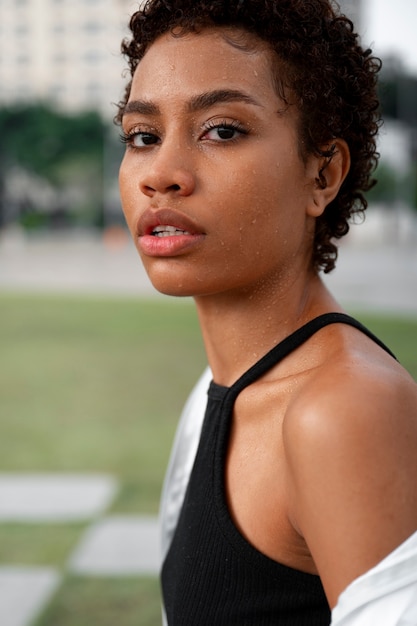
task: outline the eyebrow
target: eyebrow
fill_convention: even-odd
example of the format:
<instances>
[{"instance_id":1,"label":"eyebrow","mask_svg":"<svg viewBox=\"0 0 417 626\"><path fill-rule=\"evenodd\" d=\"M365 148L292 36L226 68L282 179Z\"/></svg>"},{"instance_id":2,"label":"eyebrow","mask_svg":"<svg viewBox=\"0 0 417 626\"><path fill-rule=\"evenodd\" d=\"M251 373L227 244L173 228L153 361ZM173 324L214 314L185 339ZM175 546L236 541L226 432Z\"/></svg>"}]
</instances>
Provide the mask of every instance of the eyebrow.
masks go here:
<instances>
[{"instance_id":1,"label":"eyebrow","mask_svg":"<svg viewBox=\"0 0 417 626\"><path fill-rule=\"evenodd\" d=\"M238 102L242 102L257 106L261 106L258 101L248 94L239 90L225 89L220 89L207 92L198 95L192 98L188 105L189 112L195 112L209 108L219 103Z\"/></svg>"},{"instance_id":2,"label":"eyebrow","mask_svg":"<svg viewBox=\"0 0 417 626\"><path fill-rule=\"evenodd\" d=\"M186 107L191 114L199 111L208 109L215 105L220 103L241 102L257 106L262 106L257 100L248 94L239 90L225 89L220 89L202 93L191 98ZM150 100L139 100L128 101L123 111L123 115L133 113L137 113L145 115L155 115L160 114L160 110L157 104Z\"/></svg>"}]
</instances>

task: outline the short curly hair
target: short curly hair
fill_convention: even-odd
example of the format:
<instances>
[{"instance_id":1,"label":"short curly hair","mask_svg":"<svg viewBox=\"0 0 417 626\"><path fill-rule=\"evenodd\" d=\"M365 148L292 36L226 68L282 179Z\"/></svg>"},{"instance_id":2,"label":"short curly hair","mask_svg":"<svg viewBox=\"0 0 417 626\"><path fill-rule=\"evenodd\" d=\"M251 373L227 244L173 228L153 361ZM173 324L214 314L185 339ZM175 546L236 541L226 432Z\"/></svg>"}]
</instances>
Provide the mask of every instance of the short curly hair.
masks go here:
<instances>
[{"instance_id":1,"label":"short curly hair","mask_svg":"<svg viewBox=\"0 0 417 626\"><path fill-rule=\"evenodd\" d=\"M149 46L161 35L167 32L198 32L207 27L236 27L247 31L267 43L276 54L279 61L276 84L281 98L291 92L291 101L298 107L300 151L302 155L315 154L331 159L335 149L332 140L339 138L345 140L350 150L351 166L338 194L316 221L312 261L314 268L327 273L334 268L337 257L337 248L334 241L347 234L351 217L366 210L367 202L364 194L375 184L372 174L376 167L379 156L376 147L376 135L381 122L377 94L377 75L382 63L369 49L363 49L352 23L331 0L147 0L143 7L130 18L132 37L122 42L122 53L127 57L131 78ZM131 89L131 79L119 104L115 120L120 124ZM322 172L316 183L325 186L326 182ZM330 150L323 150L326 145L331 146Z\"/></svg>"}]
</instances>

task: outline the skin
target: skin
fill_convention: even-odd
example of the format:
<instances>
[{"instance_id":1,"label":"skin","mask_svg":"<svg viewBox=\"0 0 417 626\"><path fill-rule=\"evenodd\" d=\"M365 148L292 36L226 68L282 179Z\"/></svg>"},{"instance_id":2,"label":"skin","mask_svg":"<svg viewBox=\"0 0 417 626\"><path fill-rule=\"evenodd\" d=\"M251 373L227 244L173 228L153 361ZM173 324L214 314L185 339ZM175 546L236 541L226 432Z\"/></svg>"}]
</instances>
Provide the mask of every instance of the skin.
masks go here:
<instances>
[{"instance_id":1,"label":"skin","mask_svg":"<svg viewBox=\"0 0 417 626\"><path fill-rule=\"evenodd\" d=\"M274 91L271 67L277 61L265 44L236 29L212 29L179 37L164 34L149 48L134 75L130 97L122 122L128 146L120 169L120 188L125 217L145 267L155 287L166 294L194 296L209 362L215 382L228 386L278 342L316 315L341 309L310 266L315 219L337 193L349 167L349 151L343 140L336 140L337 153L325 170L326 189L317 186L316 179L323 162L319 157L300 158L296 107L286 107ZM349 583L376 564L417 529L417 450L416 384L394 360L360 332L339 323L325 328L239 395L235 406L225 476L230 512L241 533L260 551L280 562L300 570L320 574L331 608ZM183 234L159 238L151 234L156 225L179 228ZM232 46L230 39L247 39L248 50Z\"/></svg>"}]
</instances>

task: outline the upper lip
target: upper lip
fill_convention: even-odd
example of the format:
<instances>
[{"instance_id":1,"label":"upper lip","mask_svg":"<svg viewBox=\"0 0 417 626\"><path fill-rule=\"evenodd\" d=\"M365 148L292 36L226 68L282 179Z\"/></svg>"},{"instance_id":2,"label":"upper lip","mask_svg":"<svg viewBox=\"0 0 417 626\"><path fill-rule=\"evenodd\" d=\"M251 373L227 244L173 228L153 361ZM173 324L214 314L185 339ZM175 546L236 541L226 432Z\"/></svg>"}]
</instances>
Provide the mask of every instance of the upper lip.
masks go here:
<instances>
[{"instance_id":1,"label":"upper lip","mask_svg":"<svg viewBox=\"0 0 417 626\"><path fill-rule=\"evenodd\" d=\"M172 226L180 230L184 230L191 234L203 234L202 229L190 218L179 211L167 208L160 208L158 209L148 208L141 216L138 221L136 231L138 236L149 235L151 234L156 226L165 225Z\"/></svg>"}]
</instances>

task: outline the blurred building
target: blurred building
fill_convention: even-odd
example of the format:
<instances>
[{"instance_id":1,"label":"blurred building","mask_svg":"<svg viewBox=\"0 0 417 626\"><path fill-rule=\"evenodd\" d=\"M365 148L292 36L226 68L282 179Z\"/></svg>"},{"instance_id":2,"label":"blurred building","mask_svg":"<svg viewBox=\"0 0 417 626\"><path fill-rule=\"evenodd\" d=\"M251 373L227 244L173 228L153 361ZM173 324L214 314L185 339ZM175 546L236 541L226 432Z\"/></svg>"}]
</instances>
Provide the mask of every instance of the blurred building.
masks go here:
<instances>
[{"instance_id":1,"label":"blurred building","mask_svg":"<svg viewBox=\"0 0 417 626\"><path fill-rule=\"evenodd\" d=\"M139 3L132 0L0 0L0 104L38 100L47 101L67 110L99 109L105 117L113 117L115 110L111 103L118 101L122 93L124 81L122 75L124 64L120 54L120 43L127 30L129 16Z\"/></svg>"},{"instance_id":2,"label":"blurred building","mask_svg":"<svg viewBox=\"0 0 417 626\"><path fill-rule=\"evenodd\" d=\"M362 20L363 22L362 9L362 0L339 0L339 4L343 13L350 18L353 22L357 31L361 34Z\"/></svg>"},{"instance_id":3,"label":"blurred building","mask_svg":"<svg viewBox=\"0 0 417 626\"><path fill-rule=\"evenodd\" d=\"M122 94L125 81L122 77L124 62L120 54L120 42L127 30L129 16L139 4L139 0L0 0L0 104L38 100L54 104L67 110L99 109L106 118L111 118L115 112L114 102L118 101ZM340 0L342 10L358 24L360 17L361 0Z\"/></svg>"}]
</instances>

